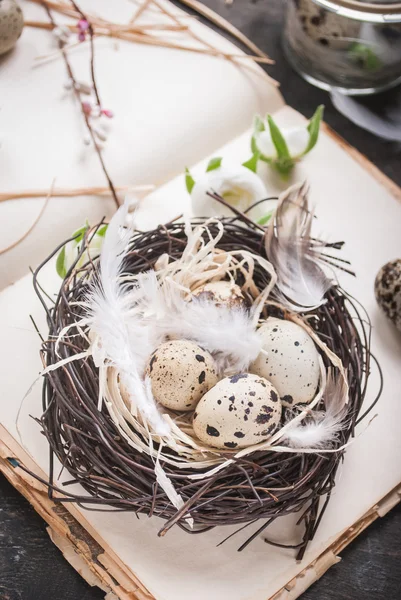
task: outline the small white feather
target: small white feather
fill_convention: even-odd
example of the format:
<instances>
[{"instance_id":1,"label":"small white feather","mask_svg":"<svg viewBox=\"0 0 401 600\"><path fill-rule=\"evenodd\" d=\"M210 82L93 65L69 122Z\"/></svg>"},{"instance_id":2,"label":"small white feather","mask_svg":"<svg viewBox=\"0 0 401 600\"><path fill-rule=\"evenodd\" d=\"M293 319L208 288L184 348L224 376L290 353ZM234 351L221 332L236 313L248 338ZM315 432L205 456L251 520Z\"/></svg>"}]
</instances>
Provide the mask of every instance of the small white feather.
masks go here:
<instances>
[{"instance_id":1,"label":"small white feather","mask_svg":"<svg viewBox=\"0 0 401 600\"><path fill-rule=\"evenodd\" d=\"M132 314L130 310L132 305L128 288L122 281L123 260L127 252L129 241L132 231L124 227L128 210L128 201L116 212L107 230L100 258L100 281L94 285L89 298L89 312L92 322L91 330L95 337L92 351L95 362L98 366L105 364L113 366L119 371L122 382L126 388L132 402L140 412L143 418L147 420L156 434L166 436L169 432L169 427L158 411L155 401L151 394L150 387L145 385L142 376L146 361L157 343L152 329L145 320Z\"/></svg>"},{"instance_id":2,"label":"small white feather","mask_svg":"<svg viewBox=\"0 0 401 600\"><path fill-rule=\"evenodd\" d=\"M219 368L220 373L228 374L246 371L252 361L256 359L262 347L261 339L256 330L251 315L247 310L240 308L235 309L224 306L216 306L215 302L202 299L194 299L189 302L183 302L179 310L171 315L165 325L166 330L180 338L193 340L203 348L213 354Z\"/></svg>"},{"instance_id":3,"label":"small white feather","mask_svg":"<svg viewBox=\"0 0 401 600\"><path fill-rule=\"evenodd\" d=\"M221 374L229 374L245 371L261 350L261 340L256 330L253 317L253 313L241 308L234 309L224 306L217 306L214 302L207 299L197 298L188 301L188 290L168 277L163 282L158 282L156 273L151 271L138 276L136 294L140 295L138 302L144 319L150 322L157 330L157 334L160 338L168 336L174 338L192 340L208 351L213 354Z\"/></svg>"},{"instance_id":4,"label":"small white feather","mask_svg":"<svg viewBox=\"0 0 401 600\"><path fill-rule=\"evenodd\" d=\"M311 411L308 417L302 422L293 427L289 428L286 434L283 438L290 447L298 449L314 449L319 450L329 448L338 438L339 432L344 428L345 424L346 411L345 407L347 402L348 387L343 377L337 377L333 375L333 369L329 369L326 386L323 397L325 405L325 411Z\"/></svg>"},{"instance_id":5,"label":"small white feather","mask_svg":"<svg viewBox=\"0 0 401 600\"><path fill-rule=\"evenodd\" d=\"M277 284L279 299L281 303L296 312L314 309L325 302L324 296L332 283L318 263L316 256L312 250L311 229L313 216L308 203L308 188L305 183L294 185L281 195L275 214L269 226L266 238L266 252L277 273L278 279Z\"/></svg>"}]
</instances>

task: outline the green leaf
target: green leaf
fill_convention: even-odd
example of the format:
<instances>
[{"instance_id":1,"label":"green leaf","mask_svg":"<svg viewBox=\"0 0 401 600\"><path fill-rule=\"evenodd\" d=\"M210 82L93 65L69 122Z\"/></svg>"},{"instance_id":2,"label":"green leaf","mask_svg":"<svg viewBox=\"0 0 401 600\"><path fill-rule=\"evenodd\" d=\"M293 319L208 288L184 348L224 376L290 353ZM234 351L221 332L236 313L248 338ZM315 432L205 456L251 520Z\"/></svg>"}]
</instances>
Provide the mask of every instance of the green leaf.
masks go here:
<instances>
[{"instance_id":1,"label":"green leaf","mask_svg":"<svg viewBox=\"0 0 401 600\"><path fill-rule=\"evenodd\" d=\"M263 120L259 115L255 115L253 125L253 129L254 133L259 133L266 130L265 124Z\"/></svg>"},{"instance_id":2,"label":"green leaf","mask_svg":"<svg viewBox=\"0 0 401 600\"><path fill-rule=\"evenodd\" d=\"M269 126L271 137L276 150L278 159L291 159L290 153L286 142L279 128L276 124L271 115L267 115L267 119Z\"/></svg>"},{"instance_id":3,"label":"green leaf","mask_svg":"<svg viewBox=\"0 0 401 600\"><path fill-rule=\"evenodd\" d=\"M256 151L249 160L243 163L242 164L242 165L250 170L256 174L258 162L260 158L260 152Z\"/></svg>"},{"instance_id":4,"label":"green leaf","mask_svg":"<svg viewBox=\"0 0 401 600\"><path fill-rule=\"evenodd\" d=\"M267 157L262 154L260 154L259 159L266 163L271 164L274 160L274 159Z\"/></svg>"},{"instance_id":5,"label":"green leaf","mask_svg":"<svg viewBox=\"0 0 401 600\"><path fill-rule=\"evenodd\" d=\"M296 163L295 159L290 158L288 159L277 159L271 163L272 167L279 172L283 180L288 180L289 177Z\"/></svg>"},{"instance_id":6,"label":"green leaf","mask_svg":"<svg viewBox=\"0 0 401 600\"><path fill-rule=\"evenodd\" d=\"M260 152L259 151L256 142L256 135L261 132L265 131L266 128L263 120L259 115L255 115L253 123L253 135L251 139L251 150L253 155Z\"/></svg>"},{"instance_id":7,"label":"green leaf","mask_svg":"<svg viewBox=\"0 0 401 600\"><path fill-rule=\"evenodd\" d=\"M372 48L365 44L358 42L354 42L351 46L348 53L350 58L356 63L363 69L370 71L375 71L381 67L382 63L379 57L375 53Z\"/></svg>"},{"instance_id":8,"label":"green leaf","mask_svg":"<svg viewBox=\"0 0 401 600\"><path fill-rule=\"evenodd\" d=\"M185 168L185 178L186 188L189 194L191 194L192 191L195 184L195 181L190 173L189 169L187 168Z\"/></svg>"},{"instance_id":9,"label":"green leaf","mask_svg":"<svg viewBox=\"0 0 401 600\"><path fill-rule=\"evenodd\" d=\"M251 151L253 155L257 153L258 152L258 148L256 143L256 139L255 136L252 136L251 141Z\"/></svg>"},{"instance_id":10,"label":"green leaf","mask_svg":"<svg viewBox=\"0 0 401 600\"><path fill-rule=\"evenodd\" d=\"M74 239L74 243L77 244L81 241L82 241L85 235L85 234L89 227L89 224L87 220L85 224L85 225L80 228L73 233L71 237L75 238Z\"/></svg>"},{"instance_id":11,"label":"green leaf","mask_svg":"<svg viewBox=\"0 0 401 600\"><path fill-rule=\"evenodd\" d=\"M258 220L257 221L258 224L263 226L267 224L269 222L273 215L275 211L274 209L270 211L265 215Z\"/></svg>"},{"instance_id":12,"label":"green leaf","mask_svg":"<svg viewBox=\"0 0 401 600\"><path fill-rule=\"evenodd\" d=\"M323 117L324 111L324 105L320 105L316 110L307 127L310 136L308 144L305 150L301 156L307 154L316 144L318 140L321 122Z\"/></svg>"},{"instance_id":13,"label":"green leaf","mask_svg":"<svg viewBox=\"0 0 401 600\"><path fill-rule=\"evenodd\" d=\"M212 158L209 162L206 169L206 172L209 172L217 169L220 168L222 160L222 157L214 157L216 158Z\"/></svg>"},{"instance_id":14,"label":"green leaf","mask_svg":"<svg viewBox=\"0 0 401 600\"><path fill-rule=\"evenodd\" d=\"M96 234L102 237L105 237L108 226L108 224L105 224L99 228L96 233L98 233Z\"/></svg>"},{"instance_id":15,"label":"green leaf","mask_svg":"<svg viewBox=\"0 0 401 600\"><path fill-rule=\"evenodd\" d=\"M67 273L67 271L65 267L65 246L63 246L63 247L59 253L57 258L56 265L56 270L59 276L63 279L64 279Z\"/></svg>"}]
</instances>

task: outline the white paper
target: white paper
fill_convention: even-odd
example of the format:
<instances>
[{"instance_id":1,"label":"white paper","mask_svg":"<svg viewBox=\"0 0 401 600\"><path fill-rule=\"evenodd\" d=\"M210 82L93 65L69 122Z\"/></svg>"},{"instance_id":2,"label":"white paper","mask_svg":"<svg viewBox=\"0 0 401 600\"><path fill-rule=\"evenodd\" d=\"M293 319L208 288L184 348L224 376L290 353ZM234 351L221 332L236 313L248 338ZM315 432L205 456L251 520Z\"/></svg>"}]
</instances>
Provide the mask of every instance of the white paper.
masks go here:
<instances>
[{"instance_id":1,"label":"white paper","mask_svg":"<svg viewBox=\"0 0 401 600\"><path fill-rule=\"evenodd\" d=\"M342 276L343 285L365 305L373 321L373 350L383 369L385 384L383 396L377 408L378 416L365 431L363 426L357 430L361 434L347 450L344 464L337 475L337 485L315 540L311 543L302 564L295 563L293 551L269 547L260 537L240 554L236 549L259 524L239 534L221 546L216 545L234 529L218 528L208 533L192 537L176 528L161 539L156 536L161 524L158 519L138 518L129 513L115 514L79 511L105 541L158 600L218 600L229 597L233 600L265 600L271 596L321 553L332 541L401 481L401 405L399 401L401 344L401 337L378 310L373 293L373 283L376 272L383 263L400 255L401 205L374 179L329 137L323 134L317 147L297 169L294 179L309 179L318 217L316 231L333 241L346 240L343 256L350 259L358 277ZM22 398L39 371L40 365L36 352L38 343L28 317L28 312L33 312L38 322L44 322L43 313L31 294L31 281L27 278L0 294L0 334L6 351L2 359L2 380L5 400L0 403L0 420L18 440L15 424L16 414ZM36 425L29 419L28 414L40 414L40 385L25 400L19 423L25 446L42 468L47 469L47 447ZM159 214L169 198L174 197L177 203L188 201L178 179L159 190L151 205L152 214ZM294 518L277 521L266 533L271 540L292 543L299 532L294 528ZM246 150L249 136L242 136L227 147L227 153L239 159ZM286 107L276 117L281 124L305 123L301 116ZM373 369L366 406L376 392L378 381ZM54 273L51 268L42 282L49 288ZM272 194L278 191L271 177L265 179Z\"/></svg>"},{"instance_id":2,"label":"white paper","mask_svg":"<svg viewBox=\"0 0 401 600\"><path fill-rule=\"evenodd\" d=\"M256 112L273 111L284 102L276 89L266 83L266 77L259 67L246 59L243 68L225 59L185 51L101 38L95 40L95 71L103 106L115 112L103 157L115 186L164 183L249 127ZM80 109L72 93L64 90L67 74L61 57L36 67L35 57L55 53L57 47L52 34L45 30L26 27L14 50L1 59L0 88L0 192L43 189L50 190L52 183L57 187L75 188L108 185L94 149L83 144L85 129ZM0 289L17 280L59 243L68 237L89 218L98 220L113 213L116 207L110 198L95 197L53 198L33 232L17 247L0 257ZM38 216L45 199L28 199L0 203L0 250L19 239ZM127 1L87 0L81 2L82 8L124 24L135 11L137 4ZM235 46L192 18L190 27L206 41L223 52L242 54ZM89 81L89 46L85 44L68 54L77 80ZM24 0L22 6L26 20L49 22L42 6ZM157 12L143 15L142 20L157 19ZM58 23L64 18L53 12ZM171 10L178 12L170 4L164 3Z\"/></svg>"}]
</instances>

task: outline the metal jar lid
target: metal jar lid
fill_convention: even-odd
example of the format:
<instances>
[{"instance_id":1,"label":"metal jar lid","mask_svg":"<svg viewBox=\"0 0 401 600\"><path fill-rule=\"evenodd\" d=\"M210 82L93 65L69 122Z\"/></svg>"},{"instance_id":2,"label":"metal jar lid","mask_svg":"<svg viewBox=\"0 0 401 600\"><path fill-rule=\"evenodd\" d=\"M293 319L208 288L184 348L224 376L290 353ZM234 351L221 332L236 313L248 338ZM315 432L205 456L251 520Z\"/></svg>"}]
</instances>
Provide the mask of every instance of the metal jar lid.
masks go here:
<instances>
[{"instance_id":1,"label":"metal jar lid","mask_svg":"<svg viewBox=\"0 0 401 600\"><path fill-rule=\"evenodd\" d=\"M375 23L394 23L401 22L401 2L378 1L374 3L363 0L314 0L315 3L325 8L342 16L351 18L366 22L367 21Z\"/></svg>"}]
</instances>

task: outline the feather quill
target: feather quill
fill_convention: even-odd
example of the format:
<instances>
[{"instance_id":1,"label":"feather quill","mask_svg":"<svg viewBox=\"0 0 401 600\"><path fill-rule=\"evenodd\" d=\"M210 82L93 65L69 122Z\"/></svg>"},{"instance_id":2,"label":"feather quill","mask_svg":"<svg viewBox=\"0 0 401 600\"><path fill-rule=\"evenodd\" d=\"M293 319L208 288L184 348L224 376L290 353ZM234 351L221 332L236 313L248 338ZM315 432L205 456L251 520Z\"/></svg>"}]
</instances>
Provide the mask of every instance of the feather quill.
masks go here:
<instances>
[{"instance_id":1,"label":"feather quill","mask_svg":"<svg viewBox=\"0 0 401 600\"><path fill-rule=\"evenodd\" d=\"M278 278L277 282L278 294L281 303L295 312L301 312L317 308L325 302L324 296L332 283L318 263L318 255L314 252L311 231L313 216L308 204L308 188L305 183L292 186L281 195L275 214L269 225L266 237L266 252L277 273Z\"/></svg>"},{"instance_id":2,"label":"feather quill","mask_svg":"<svg viewBox=\"0 0 401 600\"><path fill-rule=\"evenodd\" d=\"M100 258L100 281L94 284L89 297L89 315L91 319L91 332L94 337L92 352L95 363L98 367L113 366L119 371L121 380L129 395L133 410L138 410L144 419L148 421L154 433L161 436L169 433L169 427L159 412L149 386L146 386L142 376L146 361L157 344L154 333L147 321L132 313L132 302L128 287L122 277L123 265L132 231L124 227L128 211L127 201L114 215L107 230Z\"/></svg>"},{"instance_id":3,"label":"feather quill","mask_svg":"<svg viewBox=\"0 0 401 600\"><path fill-rule=\"evenodd\" d=\"M348 398L348 387L346 382L343 377L334 376L332 368L328 373L326 387L323 395L325 406L325 411L311 411L307 418L301 423L298 422L295 427L290 427L283 438L290 447L297 449L314 449L319 450L328 448L337 440L339 432L345 427L345 418L347 413L346 406Z\"/></svg>"}]
</instances>

